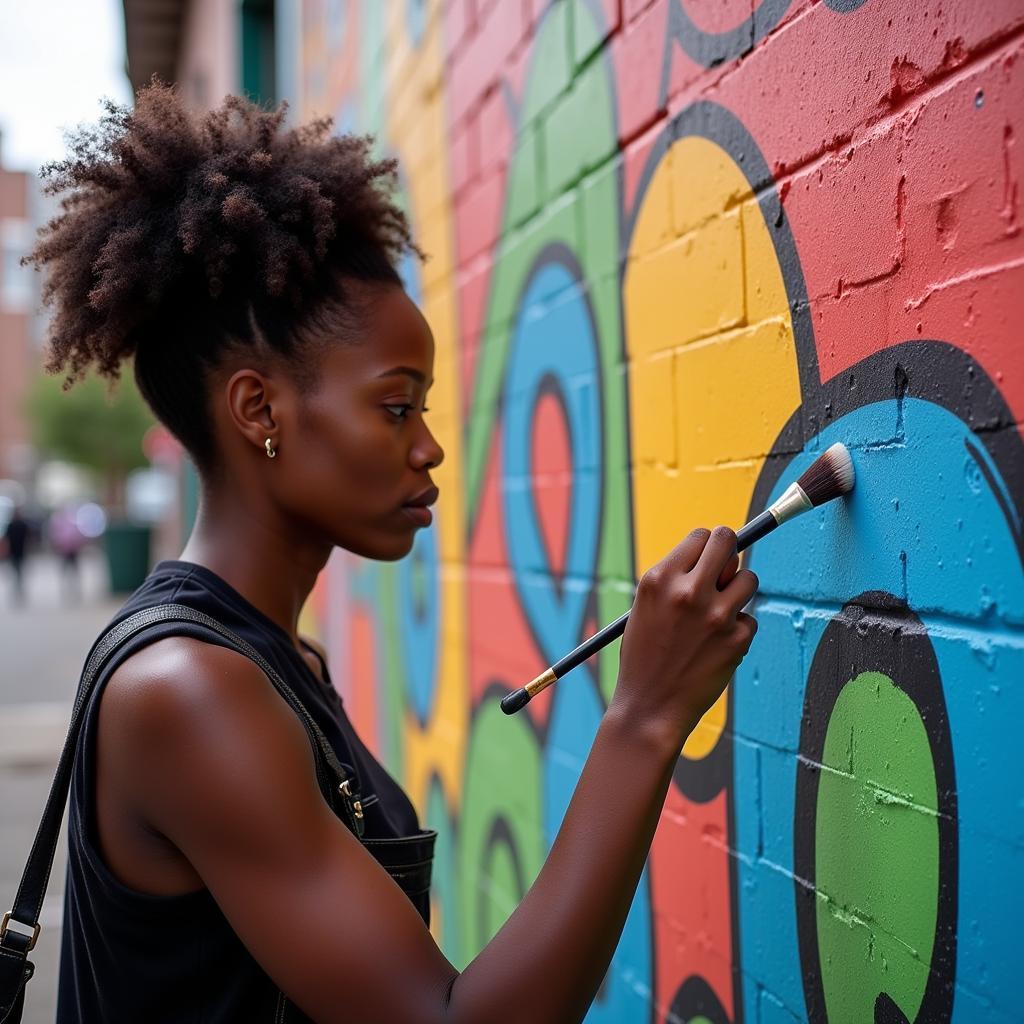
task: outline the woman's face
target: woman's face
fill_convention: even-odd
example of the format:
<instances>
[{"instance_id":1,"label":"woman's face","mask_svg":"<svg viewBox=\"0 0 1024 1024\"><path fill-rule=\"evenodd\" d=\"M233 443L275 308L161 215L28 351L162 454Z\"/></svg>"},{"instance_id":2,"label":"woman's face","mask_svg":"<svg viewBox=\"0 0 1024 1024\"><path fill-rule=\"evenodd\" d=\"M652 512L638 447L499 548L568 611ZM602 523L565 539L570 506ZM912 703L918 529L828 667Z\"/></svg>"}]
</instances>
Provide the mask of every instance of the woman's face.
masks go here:
<instances>
[{"instance_id":1,"label":"woman's face","mask_svg":"<svg viewBox=\"0 0 1024 1024\"><path fill-rule=\"evenodd\" d=\"M279 440L280 450L273 469L287 470L278 476L277 495L290 511L330 543L372 559L396 560L410 553L417 530L429 526L432 514L423 507L410 511L409 502L432 502L436 494L429 470L441 463L444 453L424 421L425 399L433 379L434 341L426 320L404 290L396 286L376 286L364 315L365 338L358 343L328 344L320 362L318 387L297 399L298 414Z\"/></svg>"}]
</instances>

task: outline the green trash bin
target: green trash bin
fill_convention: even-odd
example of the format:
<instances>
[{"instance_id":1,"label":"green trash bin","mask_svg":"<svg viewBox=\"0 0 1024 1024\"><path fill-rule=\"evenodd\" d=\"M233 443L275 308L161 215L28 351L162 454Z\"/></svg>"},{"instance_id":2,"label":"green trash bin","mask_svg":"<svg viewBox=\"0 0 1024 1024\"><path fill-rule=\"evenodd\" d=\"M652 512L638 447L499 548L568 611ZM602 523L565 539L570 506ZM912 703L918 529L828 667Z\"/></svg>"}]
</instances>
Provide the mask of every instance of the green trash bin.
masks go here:
<instances>
[{"instance_id":1,"label":"green trash bin","mask_svg":"<svg viewBox=\"0 0 1024 1024\"><path fill-rule=\"evenodd\" d=\"M111 593L130 593L142 584L149 571L151 529L149 525L125 521L108 523L103 536L104 549L108 565Z\"/></svg>"}]
</instances>

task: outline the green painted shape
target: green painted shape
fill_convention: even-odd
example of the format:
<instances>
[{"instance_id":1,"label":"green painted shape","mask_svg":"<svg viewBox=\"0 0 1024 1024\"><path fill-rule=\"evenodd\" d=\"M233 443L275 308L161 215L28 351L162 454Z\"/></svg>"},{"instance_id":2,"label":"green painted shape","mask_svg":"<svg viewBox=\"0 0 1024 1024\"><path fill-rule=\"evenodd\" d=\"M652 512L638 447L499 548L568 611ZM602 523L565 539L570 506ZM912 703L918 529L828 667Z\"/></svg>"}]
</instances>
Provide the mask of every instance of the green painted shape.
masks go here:
<instances>
[{"instance_id":1,"label":"green painted shape","mask_svg":"<svg viewBox=\"0 0 1024 1024\"><path fill-rule=\"evenodd\" d=\"M876 996L884 991L898 1004L909 1021L915 1020L923 998L934 945L938 900L938 846L937 789L929 741L914 701L883 674L868 671L844 685L829 720L822 761L833 770L823 769L819 783L815 829L818 944L827 1014L829 1021L873 1021Z\"/></svg>"},{"instance_id":2,"label":"green painted shape","mask_svg":"<svg viewBox=\"0 0 1024 1024\"><path fill-rule=\"evenodd\" d=\"M525 894L518 892L515 863L508 847L502 844L494 847L489 861L486 882L487 898L480 901L480 913L475 915L477 930L476 940L482 947L491 941L514 910Z\"/></svg>"},{"instance_id":3,"label":"green painted shape","mask_svg":"<svg viewBox=\"0 0 1024 1024\"><path fill-rule=\"evenodd\" d=\"M461 959L461 925L458 901L458 870L456 837L454 828L440 784L435 780L431 785L428 797L424 827L435 829L438 834L435 842L431 889L434 908L440 918L441 946L447 958L454 963Z\"/></svg>"},{"instance_id":4,"label":"green painted shape","mask_svg":"<svg viewBox=\"0 0 1024 1024\"><path fill-rule=\"evenodd\" d=\"M603 62L595 61L577 75L569 92L556 102L544 120L545 153L547 157L547 172L545 182L546 199L553 199L578 182L588 171L596 169L614 154L618 145L616 137L611 133L592 130L594 111L601 110L605 94L607 69Z\"/></svg>"},{"instance_id":5,"label":"green painted shape","mask_svg":"<svg viewBox=\"0 0 1024 1024\"><path fill-rule=\"evenodd\" d=\"M508 179L504 229L506 235L512 229L520 226L536 214L539 208L541 189L542 136L540 127L526 127L517 141L517 147L514 155L515 173Z\"/></svg>"},{"instance_id":6,"label":"green painted shape","mask_svg":"<svg viewBox=\"0 0 1024 1024\"><path fill-rule=\"evenodd\" d=\"M458 842L459 902L461 916L460 959L451 961L461 970L483 948L523 896L516 892L510 863L506 855L496 851L488 863L486 876L482 871L485 850L494 820L500 816L508 826L517 850L525 888L530 887L539 872L546 853L542 823L541 790L541 750L525 716L505 716L496 700L489 700L481 705L472 725L465 769Z\"/></svg>"},{"instance_id":7,"label":"green painted shape","mask_svg":"<svg viewBox=\"0 0 1024 1024\"><path fill-rule=\"evenodd\" d=\"M595 56L599 53L608 37L609 29L605 16L604 5L598 0L591 3L590 8L593 14L600 19L600 31L595 18L586 19L582 24L578 22L572 26L573 32L572 48L574 63L577 72Z\"/></svg>"},{"instance_id":8,"label":"green painted shape","mask_svg":"<svg viewBox=\"0 0 1024 1024\"><path fill-rule=\"evenodd\" d=\"M568 89L573 77L573 66L570 21L575 10L580 5L578 0L551 5L543 16L532 43L531 64L526 92L523 98L520 121L523 126L536 122L559 96Z\"/></svg>"},{"instance_id":9,"label":"green painted shape","mask_svg":"<svg viewBox=\"0 0 1024 1024\"><path fill-rule=\"evenodd\" d=\"M523 129L535 122L552 99L570 81L571 65L566 38L566 4L551 8L540 23L532 48L527 81L521 100L517 140L508 176L502 234L491 284L483 334L484 342L477 367L466 456L467 470L467 522L472 523L480 502L480 493L495 421L516 306L536 256L546 244L562 243L579 253L575 215L571 219L572 227L567 230L564 207L545 210L519 232L509 228L524 219L524 203L536 192L537 158L534 137ZM606 92L603 108L590 113L595 131L614 133L614 112L612 91L606 68ZM546 169L547 152L541 156L541 181ZM617 211L608 211L614 221Z\"/></svg>"},{"instance_id":10,"label":"green painted shape","mask_svg":"<svg viewBox=\"0 0 1024 1024\"><path fill-rule=\"evenodd\" d=\"M632 542L629 510L628 433L625 378L622 372L621 289L618 275L620 187L618 168L614 164L602 167L579 182L576 188L534 214L545 177L579 165L566 146L537 146L544 113L570 83L572 70L568 37L569 17L582 39L600 35L589 6L581 0L553 7L541 22L533 48L529 73L521 101L519 134L508 177L506 210L488 302L467 434L466 520L472 535L495 429L516 306L536 258L545 246L558 243L569 248L579 261L593 311L602 373L602 425L605 468L601 537L598 559L598 612L602 624L627 610L631 602L630 586L602 587L601 580L632 580ZM592 138L587 153L613 153L618 142L610 64L603 58L588 66L582 96L586 97L585 127ZM607 700L614 689L618 666L618 643L606 647L599 658L600 687Z\"/></svg>"}]
</instances>

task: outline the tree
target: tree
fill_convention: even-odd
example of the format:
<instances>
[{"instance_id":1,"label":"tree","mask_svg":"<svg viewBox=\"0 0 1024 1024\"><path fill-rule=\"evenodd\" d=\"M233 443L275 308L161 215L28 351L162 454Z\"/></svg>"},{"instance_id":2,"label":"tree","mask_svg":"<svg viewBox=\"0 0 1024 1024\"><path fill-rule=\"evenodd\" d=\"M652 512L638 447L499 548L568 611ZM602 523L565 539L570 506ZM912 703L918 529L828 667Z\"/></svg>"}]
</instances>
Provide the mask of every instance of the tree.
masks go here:
<instances>
[{"instance_id":1,"label":"tree","mask_svg":"<svg viewBox=\"0 0 1024 1024\"><path fill-rule=\"evenodd\" d=\"M143 435L156 422L138 391L130 373L123 374L119 382L112 386L92 373L65 391L62 377L40 373L33 381L28 398L27 411L37 449L51 457L77 464L96 474L103 483L106 504L113 515L123 514L125 477L133 470L149 464L141 446Z\"/></svg>"}]
</instances>

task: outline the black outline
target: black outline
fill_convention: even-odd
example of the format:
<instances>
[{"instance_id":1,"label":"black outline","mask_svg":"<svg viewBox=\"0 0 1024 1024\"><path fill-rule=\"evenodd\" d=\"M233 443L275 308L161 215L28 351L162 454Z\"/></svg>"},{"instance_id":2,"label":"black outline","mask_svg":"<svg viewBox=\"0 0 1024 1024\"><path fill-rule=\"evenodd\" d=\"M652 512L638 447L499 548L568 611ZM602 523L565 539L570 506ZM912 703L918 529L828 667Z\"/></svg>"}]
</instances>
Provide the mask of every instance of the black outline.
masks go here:
<instances>
[{"instance_id":1,"label":"black outline","mask_svg":"<svg viewBox=\"0 0 1024 1024\"><path fill-rule=\"evenodd\" d=\"M822 754L834 705L848 681L866 671L883 672L916 706L927 735L934 769L938 807L938 884L934 944L926 985L916 1020L929 1024L948 1020L952 1012L956 965L958 906L958 801L952 743L940 669L925 625L904 603L888 593L871 591L848 601L824 630L808 673L803 704L800 743L801 760L797 772L794 821L794 891L798 944L807 1014L810 1024L828 1024L819 957L815 890L816 816ZM876 999L874 1018L877 1024L898 1020L892 999Z\"/></svg>"},{"instance_id":2,"label":"black outline","mask_svg":"<svg viewBox=\"0 0 1024 1024\"><path fill-rule=\"evenodd\" d=\"M824 4L833 11L843 14L854 12L866 4L869 0L823 0Z\"/></svg>"},{"instance_id":3,"label":"black outline","mask_svg":"<svg viewBox=\"0 0 1024 1024\"><path fill-rule=\"evenodd\" d=\"M699 975L689 975L682 983L676 991L666 1018L668 1024L688 1024L697 1015L705 1016L712 1024L730 1024L729 1017L717 996L704 977Z\"/></svg>"},{"instance_id":4,"label":"black outline","mask_svg":"<svg viewBox=\"0 0 1024 1024\"><path fill-rule=\"evenodd\" d=\"M750 52L783 18L791 6L791 0L761 0L750 16L732 29L719 33L705 31L697 25L686 11L683 0L673 0L669 9L667 33L668 40L675 40L689 57L698 65L712 67L728 62ZM671 46L666 46L662 75L661 98L665 97L671 62Z\"/></svg>"}]
</instances>

